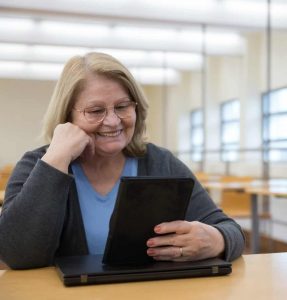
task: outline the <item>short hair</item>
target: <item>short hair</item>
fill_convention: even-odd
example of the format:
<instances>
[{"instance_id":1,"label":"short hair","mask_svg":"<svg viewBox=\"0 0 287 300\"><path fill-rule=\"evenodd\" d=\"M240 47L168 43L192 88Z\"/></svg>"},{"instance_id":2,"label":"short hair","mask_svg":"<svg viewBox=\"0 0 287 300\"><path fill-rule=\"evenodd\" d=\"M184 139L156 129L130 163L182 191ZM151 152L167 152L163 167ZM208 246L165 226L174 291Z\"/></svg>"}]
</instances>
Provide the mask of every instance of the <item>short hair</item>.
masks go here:
<instances>
[{"instance_id":1,"label":"short hair","mask_svg":"<svg viewBox=\"0 0 287 300\"><path fill-rule=\"evenodd\" d=\"M65 64L64 68L55 88L45 115L43 124L42 135L47 142L51 142L54 130L58 124L64 123L69 121L72 108L76 98L84 88L87 77L90 74L101 75L116 81L121 84L128 93L131 100L137 102L136 111L136 121L134 134L130 142L124 150L124 153L128 156L142 156L146 150L146 124L145 122L147 115L148 104L145 96L141 88L127 68L119 61L110 55L96 52L92 52L82 56L74 56Z\"/></svg>"}]
</instances>

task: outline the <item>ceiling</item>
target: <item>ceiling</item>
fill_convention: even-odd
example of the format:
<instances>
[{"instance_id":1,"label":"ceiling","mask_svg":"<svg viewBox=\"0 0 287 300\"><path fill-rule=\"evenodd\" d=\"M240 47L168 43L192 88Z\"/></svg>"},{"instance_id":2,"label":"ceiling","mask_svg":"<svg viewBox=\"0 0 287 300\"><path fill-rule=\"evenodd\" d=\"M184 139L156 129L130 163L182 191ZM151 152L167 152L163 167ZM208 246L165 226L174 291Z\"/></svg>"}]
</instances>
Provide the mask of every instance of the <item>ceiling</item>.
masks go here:
<instances>
[{"instance_id":1,"label":"ceiling","mask_svg":"<svg viewBox=\"0 0 287 300\"><path fill-rule=\"evenodd\" d=\"M100 1L92 0L51 0L47 1L27 0L0 0L0 77L19 78L57 79L64 62L74 54L81 54L91 51L102 51L110 53L125 63L144 84L159 83L163 78L171 83L175 83L179 80L180 72L190 70L197 71L201 69L203 60L203 54L212 55L244 55L245 47L244 31L252 31L265 30L267 25L268 5L267 1L253 0L178 0L174 1L166 0L104 0ZM269 4L272 27L284 31L287 27L287 1L279 0L274 0Z\"/></svg>"}]
</instances>

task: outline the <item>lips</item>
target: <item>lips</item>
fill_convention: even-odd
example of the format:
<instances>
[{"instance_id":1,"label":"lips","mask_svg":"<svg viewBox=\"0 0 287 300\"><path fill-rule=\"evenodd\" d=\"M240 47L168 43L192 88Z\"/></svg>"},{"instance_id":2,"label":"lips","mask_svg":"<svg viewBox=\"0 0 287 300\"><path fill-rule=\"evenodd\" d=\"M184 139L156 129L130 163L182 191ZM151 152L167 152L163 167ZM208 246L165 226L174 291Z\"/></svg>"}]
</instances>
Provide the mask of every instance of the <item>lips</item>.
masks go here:
<instances>
[{"instance_id":1,"label":"lips","mask_svg":"<svg viewBox=\"0 0 287 300\"><path fill-rule=\"evenodd\" d=\"M124 130L118 130L114 131L100 132L99 132L96 134L102 137L115 137L119 136L122 132Z\"/></svg>"}]
</instances>

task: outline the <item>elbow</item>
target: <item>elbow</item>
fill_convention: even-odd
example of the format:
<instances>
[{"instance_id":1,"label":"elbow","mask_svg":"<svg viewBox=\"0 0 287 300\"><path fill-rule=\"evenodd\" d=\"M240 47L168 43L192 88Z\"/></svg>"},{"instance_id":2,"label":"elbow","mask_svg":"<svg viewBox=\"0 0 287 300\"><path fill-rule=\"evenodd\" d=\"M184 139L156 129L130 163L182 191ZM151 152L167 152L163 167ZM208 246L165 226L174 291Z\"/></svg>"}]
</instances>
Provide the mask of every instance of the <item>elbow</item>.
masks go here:
<instances>
[{"instance_id":1,"label":"elbow","mask_svg":"<svg viewBox=\"0 0 287 300\"><path fill-rule=\"evenodd\" d=\"M50 263L44 262L40 262L27 260L19 259L11 259L7 260L3 260L6 265L10 268L14 270L25 270L30 269L47 267L51 265Z\"/></svg>"},{"instance_id":2,"label":"elbow","mask_svg":"<svg viewBox=\"0 0 287 300\"><path fill-rule=\"evenodd\" d=\"M9 251L9 253L0 253L0 259L10 268L14 270L21 270L39 268L51 266L53 262L53 259L47 256L40 255L42 256L26 255L23 253L12 253L12 251Z\"/></svg>"}]
</instances>

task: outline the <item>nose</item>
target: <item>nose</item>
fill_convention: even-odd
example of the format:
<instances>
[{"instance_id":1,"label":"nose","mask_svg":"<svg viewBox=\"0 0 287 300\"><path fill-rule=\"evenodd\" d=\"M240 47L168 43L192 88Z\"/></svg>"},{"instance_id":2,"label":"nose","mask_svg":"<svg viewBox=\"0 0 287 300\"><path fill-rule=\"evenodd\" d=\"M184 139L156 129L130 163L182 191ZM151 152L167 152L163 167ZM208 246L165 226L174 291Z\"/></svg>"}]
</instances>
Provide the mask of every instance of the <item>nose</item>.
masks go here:
<instances>
[{"instance_id":1,"label":"nose","mask_svg":"<svg viewBox=\"0 0 287 300\"><path fill-rule=\"evenodd\" d=\"M103 121L103 124L108 125L118 125L121 121L119 117L118 117L114 111L114 110L113 106L112 108L107 109L106 115Z\"/></svg>"}]
</instances>

